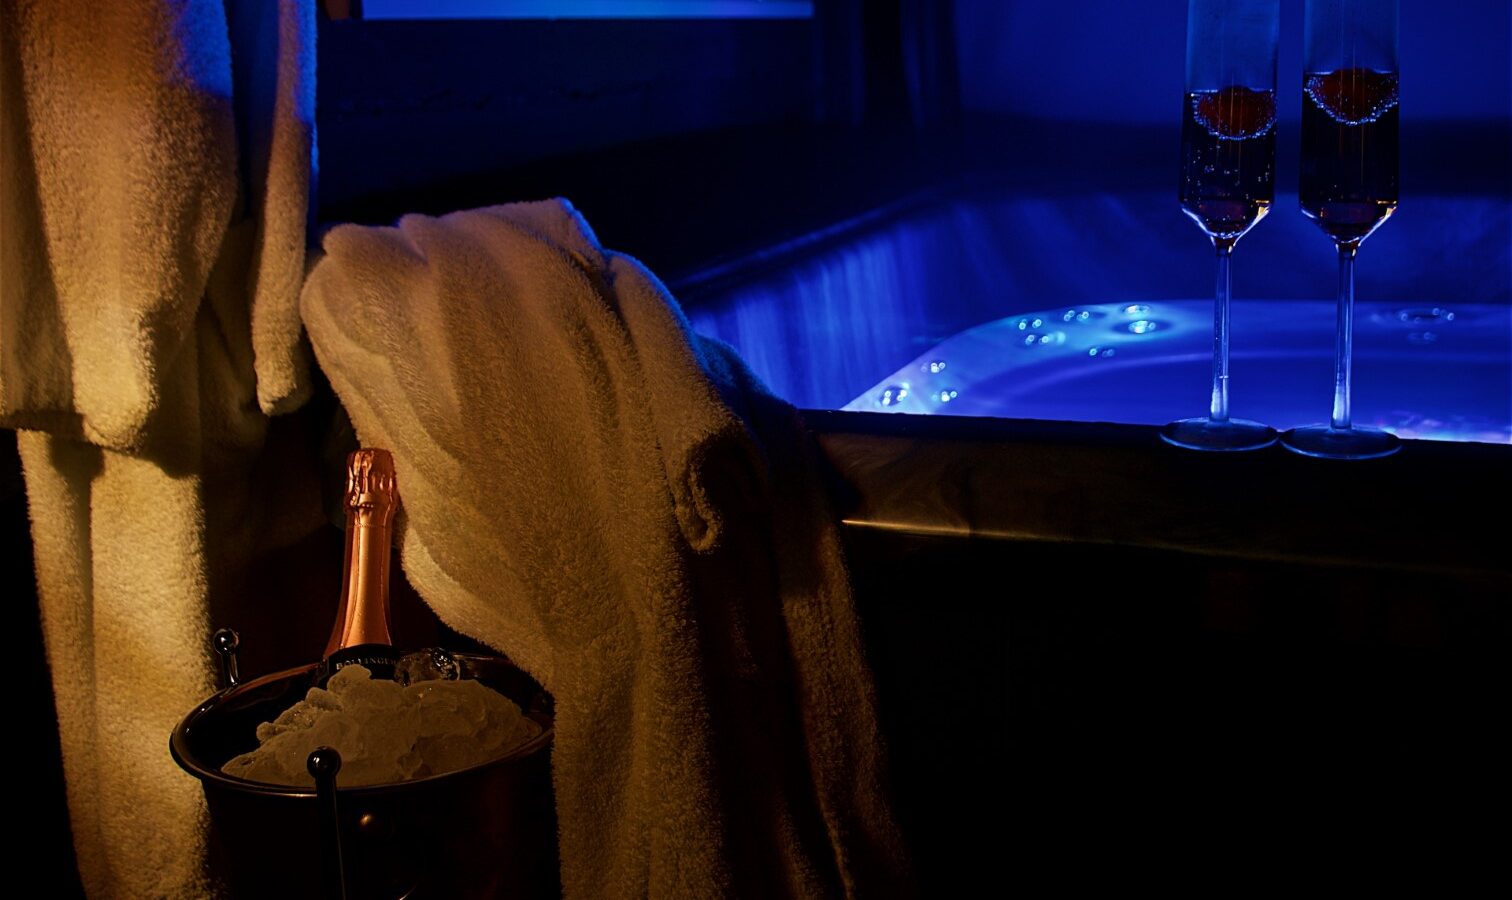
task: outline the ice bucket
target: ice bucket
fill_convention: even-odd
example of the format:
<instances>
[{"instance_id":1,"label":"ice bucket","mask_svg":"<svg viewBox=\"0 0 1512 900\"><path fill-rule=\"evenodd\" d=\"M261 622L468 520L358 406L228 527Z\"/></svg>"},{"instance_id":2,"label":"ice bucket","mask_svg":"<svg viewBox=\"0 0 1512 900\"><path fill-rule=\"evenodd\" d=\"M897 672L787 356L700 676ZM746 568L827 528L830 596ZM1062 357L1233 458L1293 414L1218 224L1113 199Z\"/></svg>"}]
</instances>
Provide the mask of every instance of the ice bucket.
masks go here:
<instances>
[{"instance_id":1,"label":"ice bucket","mask_svg":"<svg viewBox=\"0 0 1512 900\"><path fill-rule=\"evenodd\" d=\"M408 900L427 898L560 897L555 823L548 751L553 737L551 698L528 676L503 658L453 653L463 678L475 678L513 700L542 727L542 734L503 757L464 770L388 785L332 789L328 780L322 790L261 784L223 774L219 769L228 759L256 747L255 729L304 697L319 675L317 663L235 684L234 665L228 666L228 686L192 711L173 732L169 746L176 763L202 781L211 819L211 862L234 897L291 897Z\"/></svg>"}]
</instances>

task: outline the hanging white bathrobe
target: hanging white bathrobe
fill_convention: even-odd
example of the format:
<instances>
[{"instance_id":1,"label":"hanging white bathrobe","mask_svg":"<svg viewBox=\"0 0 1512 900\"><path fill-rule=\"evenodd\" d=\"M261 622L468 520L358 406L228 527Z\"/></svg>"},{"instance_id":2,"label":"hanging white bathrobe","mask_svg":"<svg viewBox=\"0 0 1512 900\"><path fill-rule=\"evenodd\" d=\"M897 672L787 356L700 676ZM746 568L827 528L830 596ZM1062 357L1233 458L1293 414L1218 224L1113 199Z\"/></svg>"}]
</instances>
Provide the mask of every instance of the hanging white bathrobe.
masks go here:
<instances>
[{"instance_id":1,"label":"hanging white bathrobe","mask_svg":"<svg viewBox=\"0 0 1512 900\"><path fill-rule=\"evenodd\" d=\"M175 767L165 748L172 726L213 688L205 643L216 580L270 531L267 496L251 485L270 414L300 405L308 390L308 350L301 343L296 301L303 270L313 136L313 0L129 0L107 3L7 2L0 26L0 148L4 155L0 213L0 426L16 428L27 484L43 628L56 700L70 815L81 878L91 897L203 896L214 890L203 870L205 819L198 783ZM296 530L316 521L313 509L280 522Z\"/></svg>"}]
</instances>

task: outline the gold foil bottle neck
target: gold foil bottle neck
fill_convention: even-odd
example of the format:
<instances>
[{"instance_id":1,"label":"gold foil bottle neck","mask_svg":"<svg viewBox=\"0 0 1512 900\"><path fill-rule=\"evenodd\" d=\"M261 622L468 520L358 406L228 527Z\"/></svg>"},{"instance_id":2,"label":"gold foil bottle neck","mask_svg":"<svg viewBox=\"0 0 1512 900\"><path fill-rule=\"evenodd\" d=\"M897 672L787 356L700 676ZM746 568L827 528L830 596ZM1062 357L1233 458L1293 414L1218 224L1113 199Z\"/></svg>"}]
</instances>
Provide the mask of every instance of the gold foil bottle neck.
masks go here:
<instances>
[{"instance_id":1,"label":"gold foil bottle neck","mask_svg":"<svg viewBox=\"0 0 1512 900\"><path fill-rule=\"evenodd\" d=\"M345 539L345 568L341 597L325 656L328 663L338 651L368 648L357 655L364 659L375 656L375 648L392 648L393 641L389 624L389 583L391 548L391 524L399 501L392 457L388 451L379 449L360 449L348 455L348 479L345 500L347 523Z\"/></svg>"},{"instance_id":2,"label":"gold foil bottle neck","mask_svg":"<svg viewBox=\"0 0 1512 900\"><path fill-rule=\"evenodd\" d=\"M346 502L349 524L364 526L378 525L385 526L391 523L398 504L398 496L394 466L391 454L383 449L360 449L349 454Z\"/></svg>"}]
</instances>

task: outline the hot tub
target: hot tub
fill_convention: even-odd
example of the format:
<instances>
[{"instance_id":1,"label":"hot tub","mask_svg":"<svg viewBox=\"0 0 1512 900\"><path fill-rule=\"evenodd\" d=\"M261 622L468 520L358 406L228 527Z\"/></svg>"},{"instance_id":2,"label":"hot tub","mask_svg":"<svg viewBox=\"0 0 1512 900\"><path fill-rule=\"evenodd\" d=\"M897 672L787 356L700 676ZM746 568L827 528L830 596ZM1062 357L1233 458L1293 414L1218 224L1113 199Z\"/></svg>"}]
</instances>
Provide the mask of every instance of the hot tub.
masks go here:
<instances>
[{"instance_id":1,"label":"hot tub","mask_svg":"<svg viewBox=\"0 0 1512 900\"><path fill-rule=\"evenodd\" d=\"M1088 846L1127 851L1128 865L1182 866L1207 831L1265 847L1274 820L1333 796L1351 834L1410 833L1413 823L1447 821L1430 803L1446 773L1467 777L1455 796L1474 796L1507 750L1484 722L1508 621L1508 533L1481 513L1508 497L1512 376L1512 219L1505 193L1404 197L1402 212L1366 243L1358 265L1356 418L1423 439L1376 463L1338 465L1272 448L1254 453L1196 454L1165 445L1150 426L1080 422L1158 423L1204 412L1210 398L1212 253L1167 192L1059 195L1019 185L1012 190L970 190L917 198L673 283L696 329L733 343L767 384L799 406L825 457L888 733L900 804L922 876L944 896L965 895L1012 864L1057 875L1073 869ZM1328 243L1286 197L1239 247L1234 262L1233 413L1284 427L1327 417L1332 384L1335 261ZM1192 812L1197 843L1135 822L1152 805ZM967 722L941 765L938 722ZM995 829L975 826L981 806L1007 811ZM1086 810L1133 809L1130 820L1089 817Z\"/></svg>"},{"instance_id":2,"label":"hot tub","mask_svg":"<svg viewBox=\"0 0 1512 900\"><path fill-rule=\"evenodd\" d=\"M1154 424L1206 412L1210 382L1213 259L1204 239L1177 211L1173 194L1149 192L1065 196L978 186L910 200L694 277L679 289L695 329L732 343L773 390L802 408ZM1446 195L1405 197L1401 212L1364 245L1357 270L1355 420L1413 438L1512 443L1512 207L1504 196ZM1240 243L1234 262L1232 398L1234 414L1284 428L1327 419L1332 390L1335 259L1328 241L1296 210L1295 197L1279 197L1274 212Z\"/></svg>"},{"instance_id":3,"label":"hot tub","mask_svg":"<svg viewBox=\"0 0 1512 900\"><path fill-rule=\"evenodd\" d=\"M1029 312L986 323L949 338L880 380L844 406L845 410L1159 424L1205 412L1211 368L1212 301L1190 300L1126 304L1094 304ZM1367 302L1356 307L1353 420L1409 438L1512 443L1512 308L1489 304L1399 306ZM1236 413L1283 429L1327 419L1332 387L1333 303L1277 300L1242 304L1233 312L1232 399Z\"/></svg>"}]
</instances>

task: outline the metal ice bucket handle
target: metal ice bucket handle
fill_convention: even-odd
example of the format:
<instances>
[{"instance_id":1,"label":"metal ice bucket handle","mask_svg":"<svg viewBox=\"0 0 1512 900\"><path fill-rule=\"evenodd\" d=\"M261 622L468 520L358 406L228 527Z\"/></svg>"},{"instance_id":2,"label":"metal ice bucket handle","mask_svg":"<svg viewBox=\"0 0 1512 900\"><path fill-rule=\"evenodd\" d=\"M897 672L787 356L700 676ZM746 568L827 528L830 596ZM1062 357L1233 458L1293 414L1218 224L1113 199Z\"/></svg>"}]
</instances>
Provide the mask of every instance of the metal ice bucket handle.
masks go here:
<instances>
[{"instance_id":1,"label":"metal ice bucket handle","mask_svg":"<svg viewBox=\"0 0 1512 900\"><path fill-rule=\"evenodd\" d=\"M241 681L238 662L239 634L232 628L221 628L215 632L212 638L212 646L221 663L222 690L238 685Z\"/></svg>"},{"instance_id":2,"label":"metal ice bucket handle","mask_svg":"<svg viewBox=\"0 0 1512 900\"><path fill-rule=\"evenodd\" d=\"M323 827L322 849L329 896L335 900L347 900L347 882L338 804L338 796L335 782L342 763L340 755L333 747L320 747L311 752L307 761L308 772L315 778L317 795Z\"/></svg>"}]
</instances>

